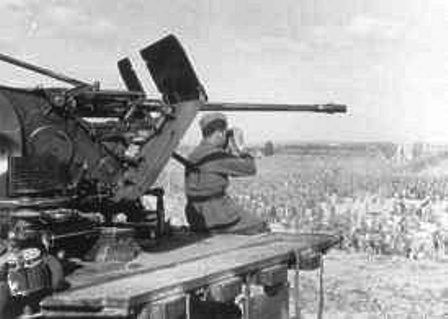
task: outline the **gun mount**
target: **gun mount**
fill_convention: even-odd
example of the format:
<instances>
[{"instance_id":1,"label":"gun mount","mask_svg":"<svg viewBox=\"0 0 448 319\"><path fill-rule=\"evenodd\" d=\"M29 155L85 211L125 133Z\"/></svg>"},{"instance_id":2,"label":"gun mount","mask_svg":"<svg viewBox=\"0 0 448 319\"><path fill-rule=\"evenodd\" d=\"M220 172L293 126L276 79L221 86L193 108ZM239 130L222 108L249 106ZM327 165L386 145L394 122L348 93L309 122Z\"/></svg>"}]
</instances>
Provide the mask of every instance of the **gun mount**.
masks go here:
<instances>
[{"instance_id":1,"label":"gun mount","mask_svg":"<svg viewBox=\"0 0 448 319\"><path fill-rule=\"evenodd\" d=\"M0 54L0 60L45 75L74 86L70 88L44 88L26 89L0 86L0 158L6 163L0 172L0 236L2 243L0 254L0 289L7 291L0 295L0 314L2 310L2 296L10 296L14 299L34 300L34 307L46 295L59 289L64 280L61 262L73 255L95 262L130 262L148 245L152 245L166 233L163 205L163 190L151 188L199 111L282 111L332 113L346 113L346 106L335 104L290 105L208 102L206 93L179 42L174 36L169 36L139 51L162 97L158 99L148 99L128 57L118 61L118 68L126 87L126 91L100 89L98 82L91 84ZM57 316L52 312L62 309L68 313L75 313L75 307L60 301L48 301L41 306L49 308L48 317ZM141 203L142 196L156 197L156 204L151 210ZM290 259L292 244L285 244L284 252L278 256L283 263ZM338 241L327 238L317 246L321 252ZM110 236L114 242L107 244L107 253L103 251L102 242ZM117 317L132 317L135 310L128 309ZM78 276L75 285L86 286ZM1 280L6 280L8 284L3 288ZM151 267L144 267L144 272L150 271ZM93 311L94 305L90 304L87 308ZM168 267L166 261L161 267ZM101 316L108 317L106 311Z\"/></svg>"}]
</instances>

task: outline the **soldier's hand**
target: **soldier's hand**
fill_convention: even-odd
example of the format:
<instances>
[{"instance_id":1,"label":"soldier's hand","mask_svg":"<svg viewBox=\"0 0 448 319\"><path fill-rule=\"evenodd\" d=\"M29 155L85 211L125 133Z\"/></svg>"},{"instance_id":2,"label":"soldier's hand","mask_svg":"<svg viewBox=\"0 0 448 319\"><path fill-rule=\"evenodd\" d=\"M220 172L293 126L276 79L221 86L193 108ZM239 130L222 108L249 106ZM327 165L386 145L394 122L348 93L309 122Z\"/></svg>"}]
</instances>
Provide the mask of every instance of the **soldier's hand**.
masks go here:
<instances>
[{"instance_id":1,"label":"soldier's hand","mask_svg":"<svg viewBox=\"0 0 448 319\"><path fill-rule=\"evenodd\" d=\"M237 128L233 128L231 129L232 133L229 137L228 146L228 150L233 154L237 156L241 156L243 153L247 153L243 150L245 150L244 139L243 132L241 129Z\"/></svg>"}]
</instances>

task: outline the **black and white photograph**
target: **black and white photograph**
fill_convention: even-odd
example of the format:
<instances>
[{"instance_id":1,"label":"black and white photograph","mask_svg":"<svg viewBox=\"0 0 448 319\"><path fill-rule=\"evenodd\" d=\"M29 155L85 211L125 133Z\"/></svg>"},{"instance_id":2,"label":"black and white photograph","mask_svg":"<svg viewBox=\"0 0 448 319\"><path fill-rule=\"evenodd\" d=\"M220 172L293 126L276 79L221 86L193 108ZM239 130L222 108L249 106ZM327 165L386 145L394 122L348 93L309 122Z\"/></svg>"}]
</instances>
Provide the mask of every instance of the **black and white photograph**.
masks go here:
<instances>
[{"instance_id":1,"label":"black and white photograph","mask_svg":"<svg viewBox=\"0 0 448 319\"><path fill-rule=\"evenodd\" d=\"M444 0L162 0L0 0L0 319L448 319L448 2Z\"/></svg>"}]
</instances>

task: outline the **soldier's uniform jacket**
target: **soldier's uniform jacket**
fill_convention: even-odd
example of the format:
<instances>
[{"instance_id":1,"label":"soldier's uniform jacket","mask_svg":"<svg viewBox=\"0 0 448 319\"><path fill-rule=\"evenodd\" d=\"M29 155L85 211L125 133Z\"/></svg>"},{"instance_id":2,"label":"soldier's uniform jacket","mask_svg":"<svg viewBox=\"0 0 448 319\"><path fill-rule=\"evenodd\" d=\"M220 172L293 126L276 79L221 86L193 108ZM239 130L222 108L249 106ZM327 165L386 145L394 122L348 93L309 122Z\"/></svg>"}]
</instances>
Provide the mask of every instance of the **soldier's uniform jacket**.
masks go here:
<instances>
[{"instance_id":1,"label":"soldier's uniform jacket","mask_svg":"<svg viewBox=\"0 0 448 319\"><path fill-rule=\"evenodd\" d=\"M242 219L247 220L248 218L242 210L226 193L229 183L229 177L234 177L255 175L256 171L255 161L252 156L248 155L238 157L203 141L200 145L195 148L188 158L192 165L186 168L185 185L185 190L187 198L186 216L192 230L201 231L222 228L238 224Z\"/></svg>"}]
</instances>

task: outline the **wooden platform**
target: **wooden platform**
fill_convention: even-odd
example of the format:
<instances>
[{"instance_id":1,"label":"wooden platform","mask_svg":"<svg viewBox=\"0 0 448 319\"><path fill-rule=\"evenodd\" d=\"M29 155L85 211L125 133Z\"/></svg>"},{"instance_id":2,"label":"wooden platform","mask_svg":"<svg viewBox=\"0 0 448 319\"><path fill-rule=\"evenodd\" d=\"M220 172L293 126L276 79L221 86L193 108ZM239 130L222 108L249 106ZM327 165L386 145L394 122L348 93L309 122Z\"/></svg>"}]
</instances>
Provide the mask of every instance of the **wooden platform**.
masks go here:
<instances>
[{"instance_id":1,"label":"wooden platform","mask_svg":"<svg viewBox=\"0 0 448 319\"><path fill-rule=\"evenodd\" d=\"M309 249L324 252L338 243L339 238L335 236L312 234L293 235L272 233L254 236L218 235L210 237L200 237L193 235L179 235L168 238L157 249L143 253L136 260L126 264L83 264L68 277L71 287L66 291L52 295L42 302L43 309L52 312L59 310L64 311L78 311L101 312L104 316L107 312L126 314L138 305L150 303L169 296L188 292L224 279L256 272L267 267L293 261L294 251L303 251Z\"/></svg>"}]
</instances>

